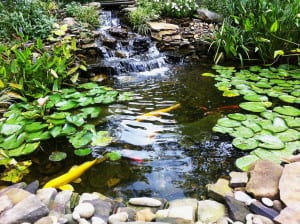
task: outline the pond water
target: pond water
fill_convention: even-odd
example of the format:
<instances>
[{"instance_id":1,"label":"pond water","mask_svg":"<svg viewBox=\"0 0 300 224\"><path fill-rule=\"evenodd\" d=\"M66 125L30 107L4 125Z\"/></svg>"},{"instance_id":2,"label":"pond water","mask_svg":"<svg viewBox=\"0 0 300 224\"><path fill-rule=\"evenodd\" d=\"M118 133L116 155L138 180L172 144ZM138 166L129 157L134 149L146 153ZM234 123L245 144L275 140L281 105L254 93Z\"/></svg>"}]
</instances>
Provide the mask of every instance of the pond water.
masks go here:
<instances>
[{"instance_id":1,"label":"pond water","mask_svg":"<svg viewBox=\"0 0 300 224\"><path fill-rule=\"evenodd\" d=\"M96 191L111 197L121 197L125 198L139 196L162 197L168 199L187 197L194 197L199 198L205 194L205 185L214 182L222 175L227 175L230 171L235 169L234 161L243 154L232 147L230 138L212 132L212 128L218 119L224 114L232 112L230 105L238 105L238 99L223 98L221 92L214 87L214 80L210 77L202 77L201 73L209 71L211 66L204 60L196 62L180 62L173 64L168 63L164 56L152 44L145 54L150 56L145 58L140 54L134 58L130 57L130 61L136 61L136 65L146 64L157 59L156 67L151 65L139 71L134 70L113 75L106 84L121 91L131 91L134 95L134 99L128 102L108 106L103 112L106 116L101 121L97 128L108 130L115 139L113 143L105 148L95 148L92 157L102 155L104 151L120 151L124 157L117 161L108 161L94 166L81 177L82 181L72 185L77 192L91 192ZM45 153L63 148L72 154L72 149L65 139L58 139L54 142L48 142L43 145L44 151L40 151L33 159L34 163L31 174L26 177L27 181L38 179L43 182L60 174L67 171L72 165L82 163L88 159L69 156L67 160L60 163L53 163L45 160ZM142 114L176 105L181 104L178 108L163 113L158 116L149 116L138 119ZM116 65L126 63L115 58L110 51L110 57L104 60Z\"/></svg>"}]
</instances>

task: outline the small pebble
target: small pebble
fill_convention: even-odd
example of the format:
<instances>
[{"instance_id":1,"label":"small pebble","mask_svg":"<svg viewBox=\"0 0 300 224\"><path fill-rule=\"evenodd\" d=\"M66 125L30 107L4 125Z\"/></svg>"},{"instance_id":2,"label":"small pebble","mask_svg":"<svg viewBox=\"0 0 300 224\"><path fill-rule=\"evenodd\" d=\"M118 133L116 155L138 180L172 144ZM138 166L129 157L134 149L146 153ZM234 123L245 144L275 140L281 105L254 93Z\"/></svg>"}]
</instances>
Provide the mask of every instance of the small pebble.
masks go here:
<instances>
[{"instance_id":1,"label":"small pebble","mask_svg":"<svg viewBox=\"0 0 300 224\"><path fill-rule=\"evenodd\" d=\"M92 217L91 220L92 224L106 224L106 222L102 219L99 217Z\"/></svg>"},{"instance_id":2,"label":"small pebble","mask_svg":"<svg viewBox=\"0 0 300 224\"><path fill-rule=\"evenodd\" d=\"M161 206L162 202L158 200L153 198L145 197L141 197L139 198L131 198L129 201L130 204L135 205L146 206L153 207L157 207Z\"/></svg>"},{"instance_id":3,"label":"small pebble","mask_svg":"<svg viewBox=\"0 0 300 224\"><path fill-rule=\"evenodd\" d=\"M249 195L242 191L238 191L234 192L234 198L239 201L246 203L248 201L253 199L249 196Z\"/></svg>"},{"instance_id":4,"label":"small pebble","mask_svg":"<svg viewBox=\"0 0 300 224\"><path fill-rule=\"evenodd\" d=\"M263 204L269 207L272 207L274 203L273 202L271 199L265 197L264 196L261 200Z\"/></svg>"},{"instance_id":5,"label":"small pebble","mask_svg":"<svg viewBox=\"0 0 300 224\"><path fill-rule=\"evenodd\" d=\"M78 220L78 224L92 224L90 222L85 219L81 218Z\"/></svg>"},{"instance_id":6,"label":"small pebble","mask_svg":"<svg viewBox=\"0 0 300 224\"><path fill-rule=\"evenodd\" d=\"M128 219L128 214L125 212L122 212L114 214L110 216L109 215L108 222L110 224L116 224L122 222L126 222Z\"/></svg>"},{"instance_id":7,"label":"small pebble","mask_svg":"<svg viewBox=\"0 0 300 224\"><path fill-rule=\"evenodd\" d=\"M93 216L94 212L95 212L95 208L94 207L91 203L85 202L79 204L74 208L74 212L79 214L80 218L87 218L87 219Z\"/></svg>"},{"instance_id":8,"label":"small pebble","mask_svg":"<svg viewBox=\"0 0 300 224\"><path fill-rule=\"evenodd\" d=\"M284 207L283 203L279 200L274 200L273 203L273 207L276 211L280 212L283 208Z\"/></svg>"}]
</instances>

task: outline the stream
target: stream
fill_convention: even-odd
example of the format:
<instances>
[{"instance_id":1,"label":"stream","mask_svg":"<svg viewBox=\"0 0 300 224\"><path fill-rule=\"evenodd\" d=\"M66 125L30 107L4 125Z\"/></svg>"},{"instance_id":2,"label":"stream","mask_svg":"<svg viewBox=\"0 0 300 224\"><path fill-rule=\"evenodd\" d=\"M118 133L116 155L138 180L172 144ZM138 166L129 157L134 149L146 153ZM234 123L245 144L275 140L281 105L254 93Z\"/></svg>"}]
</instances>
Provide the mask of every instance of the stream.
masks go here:
<instances>
[{"instance_id":1,"label":"stream","mask_svg":"<svg viewBox=\"0 0 300 224\"><path fill-rule=\"evenodd\" d=\"M108 130L115 140L106 148L95 148L93 152L93 158L103 154L103 150L110 151L119 151L124 155L123 159L116 161L109 161L96 165L90 169L81 177L82 181L73 185L77 193L97 191L107 196L127 198L141 196L162 197L169 200L178 198L189 197L199 198L205 194L205 185L216 181L217 178L235 169L234 161L243 154L232 147L230 138L212 132L212 128L218 119L224 114L232 112L227 106L237 104L238 100L223 97L221 92L215 87L213 78L200 76L204 72L210 71L211 63L205 59L195 62L182 60L175 63L170 62L167 56L159 52L149 37L145 37L129 32L129 41L118 41L113 49L104 46L100 39L98 44L103 56L101 60L91 59L91 63L102 63L103 70L98 70L99 74L104 72L110 76L106 84L122 92L127 91L133 92L133 100L108 106L105 111L105 121L96 128ZM121 25L118 19L109 11L103 13L105 23L102 25L101 35L107 38L112 38L107 30ZM163 113L158 116L148 116L138 119L142 114L169 107L180 103L178 108ZM83 159L74 157L56 167L59 171L69 169L71 164L78 164ZM58 142L50 143L52 148L61 147L62 143ZM122 52L125 57L118 57L116 52ZM39 175L45 175L45 170L39 170ZM67 144L64 148L71 147Z\"/></svg>"}]
</instances>

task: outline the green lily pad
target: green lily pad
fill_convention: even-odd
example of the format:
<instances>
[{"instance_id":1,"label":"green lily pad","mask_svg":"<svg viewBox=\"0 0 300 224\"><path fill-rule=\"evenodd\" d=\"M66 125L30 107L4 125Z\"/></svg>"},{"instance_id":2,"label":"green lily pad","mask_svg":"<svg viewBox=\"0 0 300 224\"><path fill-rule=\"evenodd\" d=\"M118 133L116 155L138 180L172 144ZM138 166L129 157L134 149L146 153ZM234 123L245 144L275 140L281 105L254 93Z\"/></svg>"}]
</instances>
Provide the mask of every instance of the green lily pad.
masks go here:
<instances>
[{"instance_id":1,"label":"green lily pad","mask_svg":"<svg viewBox=\"0 0 300 224\"><path fill-rule=\"evenodd\" d=\"M288 127L285 123L286 122L282 119L283 118L275 117L272 124L267 124L263 126L265 128L263 129L269 130L276 133L285 131L289 128Z\"/></svg>"},{"instance_id":2,"label":"green lily pad","mask_svg":"<svg viewBox=\"0 0 300 224\"><path fill-rule=\"evenodd\" d=\"M215 74L206 72L207 73L202 73L201 76L208 77L215 77L216 75Z\"/></svg>"},{"instance_id":3,"label":"green lily pad","mask_svg":"<svg viewBox=\"0 0 300 224\"><path fill-rule=\"evenodd\" d=\"M24 138L16 138L18 137L14 134L12 135L11 135L3 140L3 141L0 145L0 147L6 150L13 149L18 147L22 145L24 141Z\"/></svg>"},{"instance_id":4,"label":"green lily pad","mask_svg":"<svg viewBox=\"0 0 300 224\"><path fill-rule=\"evenodd\" d=\"M264 149L260 148L257 149L253 150L251 153L251 155L255 155L261 159L264 160L268 160L278 164L282 163L281 162L280 158L278 157L279 156L273 153L269 150Z\"/></svg>"},{"instance_id":5,"label":"green lily pad","mask_svg":"<svg viewBox=\"0 0 300 224\"><path fill-rule=\"evenodd\" d=\"M40 143L41 142L36 142L32 143L26 143L22 145L17 148L13 149L7 151L7 155L10 157L15 157L27 155L33 152L39 147Z\"/></svg>"},{"instance_id":6,"label":"green lily pad","mask_svg":"<svg viewBox=\"0 0 300 224\"><path fill-rule=\"evenodd\" d=\"M260 88L268 89L272 87L272 85L271 85L266 81L260 81L258 82L254 85Z\"/></svg>"},{"instance_id":7,"label":"green lily pad","mask_svg":"<svg viewBox=\"0 0 300 224\"><path fill-rule=\"evenodd\" d=\"M93 82L91 82L87 83L81 84L80 83L79 88L88 89L93 89L99 87L99 85L98 84Z\"/></svg>"},{"instance_id":8,"label":"green lily pad","mask_svg":"<svg viewBox=\"0 0 300 224\"><path fill-rule=\"evenodd\" d=\"M300 116L300 110L292 106L282 106L280 107L275 107L273 110L278 113L281 114L291 116Z\"/></svg>"},{"instance_id":9,"label":"green lily pad","mask_svg":"<svg viewBox=\"0 0 300 224\"><path fill-rule=\"evenodd\" d=\"M256 133L261 131L262 129L262 127L254 121L250 119L248 120L246 120L241 123L246 127L250 128L252 131Z\"/></svg>"},{"instance_id":10,"label":"green lily pad","mask_svg":"<svg viewBox=\"0 0 300 224\"><path fill-rule=\"evenodd\" d=\"M223 93L223 96L226 97L235 97L240 95L239 91L234 89L235 90L230 89L226 89Z\"/></svg>"},{"instance_id":11,"label":"green lily pad","mask_svg":"<svg viewBox=\"0 0 300 224\"><path fill-rule=\"evenodd\" d=\"M103 147L108 145L113 141L113 137L110 136L108 131L98 131L96 134L95 132L92 138L92 142L91 145L94 146L98 146Z\"/></svg>"},{"instance_id":12,"label":"green lily pad","mask_svg":"<svg viewBox=\"0 0 300 224\"><path fill-rule=\"evenodd\" d=\"M3 136L4 135L8 136L18 132L19 131L23 130L22 129L22 126L17 124L10 124L4 123L1 128L1 132L0 132Z\"/></svg>"},{"instance_id":13,"label":"green lily pad","mask_svg":"<svg viewBox=\"0 0 300 224\"><path fill-rule=\"evenodd\" d=\"M119 152L111 151L113 152L106 153L105 156L106 156L112 161L120 160L121 158L121 154Z\"/></svg>"},{"instance_id":14,"label":"green lily pad","mask_svg":"<svg viewBox=\"0 0 300 224\"><path fill-rule=\"evenodd\" d=\"M285 145L284 144L278 137L271 135L259 135L261 136L257 136L257 138L261 143L259 145L260 147L268 149L283 149Z\"/></svg>"},{"instance_id":15,"label":"green lily pad","mask_svg":"<svg viewBox=\"0 0 300 224\"><path fill-rule=\"evenodd\" d=\"M92 149L90 148L82 148L74 150L75 155L80 156L84 156L88 155L92 153Z\"/></svg>"},{"instance_id":16,"label":"green lily pad","mask_svg":"<svg viewBox=\"0 0 300 224\"><path fill-rule=\"evenodd\" d=\"M234 130L231 128L225 127L217 125L216 125L211 129L215 132L216 132L224 134L228 134L232 132Z\"/></svg>"},{"instance_id":17,"label":"green lily pad","mask_svg":"<svg viewBox=\"0 0 300 224\"><path fill-rule=\"evenodd\" d=\"M48 127L48 124L47 124L40 122L32 122L34 123L26 124L25 127L25 131L28 132L36 132L42 130L47 127Z\"/></svg>"},{"instance_id":18,"label":"green lily pad","mask_svg":"<svg viewBox=\"0 0 300 224\"><path fill-rule=\"evenodd\" d=\"M262 102L243 102L245 103L240 103L239 105L242 109L253 112L262 112L267 110L266 104Z\"/></svg>"},{"instance_id":19,"label":"green lily pad","mask_svg":"<svg viewBox=\"0 0 300 224\"><path fill-rule=\"evenodd\" d=\"M61 135L70 135L76 132L77 130L72 124L68 123L66 123L63 127L61 131Z\"/></svg>"},{"instance_id":20,"label":"green lily pad","mask_svg":"<svg viewBox=\"0 0 300 224\"><path fill-rule=\"evenodd\" d=\"M68 94L63 97L66 99L71 99L69 98L78 99L85 96L84 95L84 94L79 92L75 92Z\"/></svg>"},{"instance_id":21,"label":"green lily pad","mask_svg":"<svg viewBox=\"0 0 300 224\"><path fill-rule=\"evenodd\" d=\"M93 118L97 118L101 112L101 108L99 107L85 107L87 108L83 108L81 109L82 113L86 116L90 115L92 119Z\"/></svg>"},{"instance_id":22,"label":"green lily pad","mask_svg":"<svg viewBox=\"0 0 300 224\"><path fill-rule=\"evenodd\" d=\"M49 160L55 162L61 161L65 159L67 156L68 155L64 152L57 151L53 152L52 152L49 157Z\"/></svg>"},{"instance_id":23,"label":"green lily pad","mask_svg":"<svg viewBox=\"0 0 300 224\"><path fill-rule=\"evenodd\" d=\"M228 114L227 116L231 119L239 121L245 121L247 119L246 115L239 113L234 113L232 114Z\"/></svg>"},{"instance_id":24,"label":"green lily pad","mask_svg":"<svg viewBox=\"0 0 300 224\"><path fill-rule=\"evenodd\" d=\"M52 136L54 138L60 135L61 135L62 130L62 126L56 126L54 127L50 130L51 137Z\"/></svg>"},{"instance_id":25,"label":"green lily pad","mask_svg":"<svg viewBox=\"0 0 300 224\"><path fill-rule=\"evenodd\" d=\"M292 91L291 94L292 96L296 97L300 97L300 90L294 90L296 91Z\"/></svg>"},{"instance_id":26,"label":"green lily pad","mask_svg":"<svg viewBox=\"0 0 300 224\"><path fill-rule=\"evenodd\" d=\"M231 86L231 84L229 80L228 81L224 82L226 81L219 82L214 85L218 88L218 90L222 91L229 90Z\"/></svg>"},{"instance_id":27,"label":"green lily pad","mask_svg":"<svg viewBox=\"0 0 300 224\"><path fill-rule=\"evenodd\" d=\"M247 138L236 137L238 138L233 139L232 143L235 147L244 151L247 150L252 150L258 147L258 143L255 139L251 138L245 139Z\"/></svg>"},{"instance_id":28,"label":"green lily pad","mask_svg":"<svg viewBox=\"0 0 300 224\"><path fill-rule=\"evenodd\" d=\"M280 133L276 134L276 138L277 136L282 142L286 142L295 141L300 139L300 132L299 132L296 130L293 129L289 129L285 131Z\"/></svg>"},{"instance_id":29,"label":"green lily pad","mask_svg":"<svg viewBox=\"0 0 300 224\"><path fill-rule=\"evenodd\" d=\"M241 127L234 128L234 131L230 133L229 134L233 137L249 138L253 137L254 136L254 132L249 128L243 126L239 126Z\"/></svg>"},{"instance_id":30,"label":"green lily pad","mask_svg":"<svg viewBox=\"0 0 300 224\"><path fill-rule=\"evenodd\" d=\"M76 125L78 127L82 126L85 122L85 121L82 114L77 114L75 115L70 115L66 117L66 120L70 123Z\"/></svg>"},{"instance_id":31,"label":"green lily pad","mask_svg":"<svg viewBox=\"0 0 300 224\"><path fill-rule=\"evenodd\" d=\"M133 93L131 92L122 92L124 93L120 93L118 97L118 100L121 101L128 101L133 100Z\"/></svg>"},{"instance_id":32,"label":"green lily pad","mask_svg":"<svg viewBox=\"0 0 300 224\"><path fill-rule=\"evenodd\" d=\"M300 118L296 117L297 118L292 117L288 117L286 118L285 119L285 120L287 124L290 128L293 128L300 127Z\"/></svg>"},{"instance_id":33,"label":"green lily pad","mask_svg":"<svg viewBox=\"0 0 300 224\"><path fill-rule=\"evenodd\" d=\"M33 142L45 140L50 139L51 136L49 131L37 131L39 132L34 132L26 133L26 142Z\"/></svg>"},{"instance_id":34,"label":"green lily pad","mask_svg":"<svg viewBox=\"0 0 300 224\"><path fill-rule=\"evenodd\" d=\"M249 170L252 165L253 164L257 161L261 159L255 155L247 155L242 157L241 157L236 160L235 163L236 167L243 171L245 171L245 172Z\"/></svg>"},{"instance_id":35,"label":"green lily pad","mask_svg":"<svg viewBox=\"0 0 300 224\"><path fill-rule=\"evenodd\" d=\"M52 119L59 120L67 118L65 117L71 114L68 112L57 112L53 113L51 115L45 116L44 115L44 119Z\"/></svg>"},{"instance_id":36,"label":"green lily pad","mask_svg":"<svg viewBox=\"0 0 300 224\"><path fill-rule=\"evenodd\" d=\"M94 101L92 97L83 97L79 99L75 102L78 102L79 106L84 107L88 106L89 105L94 104Z\"/></svg>"},{"instance_id":37,"label":"green lily pad","mask_svg":"<svg viewBox=\"0 0 300 224\"><path fill-rule=\"evenodd\" d=\"M55 105L57 108L57 109L61 111L68 110L78 107L76 106L79 104L74 101L70 100L68 101L62 101L55 104Z\"/></svg>"},{"instance_id":38,"label":"green lily pad","mask_svg":"<svg viewBox=\"0 0 300 224\"><path fill-rule=\"evenodd\" d=\"M266 110L268 111L265 111L259 114L264 118L272 121L273 121L276 116L278 116L278 113L276 113L271 110Z\"/></svg>"},{"instance_id":39,"label":"green lily pad","mask_svg":"<svg viewBox=\"0 0 300 224\"><path fill-rule=\"evenodd\" d=\"M289 103L294 103L296 99L296 98L297 97L293 96L287 94L283 94L278 97L278 98L284 102Z\"/></svg>"},{"instance_id":40,"label":"green lily pad","mask_svg":"<svg viewBox=\"0 0 300 224\"><path fill-rule=\"evenodd\" d=\"M54 125L55 126L62 125L66 123L66 119L47 119L46 121L50 126Z\"/></svg>"},{"instance_id":41,"label":"green lily pad","mask_svg":"<svg viewBox=\"0 0 300 224\"><path fill-rule=\"evenodd\" d=\"M238 127L242 124L238 121L227 118L220 118L222 119L218 119L217 124L224 127L230 128L234 127Z\"/></svg>"},{"instance_id":42,"label":"green lily pad","mask_svg":"<svg viewBox=\"0 0 300 224\"><path fill-rule=\"evenodd\" d=\"M83 131L78 132L70 137L69 140L69 141L73 146L75 148L81 148L85 146L91 142L93 136L92 132L85 130L81 130Z\"/></svg>"},{"instance_id":43,"label":"green lily pad","mask_svg":"<svg viewBox=\"0 0 300 224\"><path fill-rule=\"evenodd\" d=\"M268 97L263 95L254 94L250 94L248 95L244 95L244 97L243 98L248 101L257 102L264 102L268 101Z\"/></svg>"}]
</instances>

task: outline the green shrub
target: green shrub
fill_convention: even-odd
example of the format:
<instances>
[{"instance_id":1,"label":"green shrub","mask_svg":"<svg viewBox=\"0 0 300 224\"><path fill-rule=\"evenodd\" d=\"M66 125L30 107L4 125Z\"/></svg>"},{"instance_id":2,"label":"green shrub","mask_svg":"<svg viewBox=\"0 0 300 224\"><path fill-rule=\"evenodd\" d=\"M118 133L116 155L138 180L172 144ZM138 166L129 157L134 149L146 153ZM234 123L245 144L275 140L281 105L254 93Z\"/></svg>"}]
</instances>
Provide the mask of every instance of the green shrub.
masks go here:
<instances>
[{"instance_id":1,"label":"green shrub","mask_svg":"<svg viewBox=\"0 0 300 224\"><path fill-rule=\"evenodd\" d=\"M284 52L289 52L294 49L300 48L300 18L299 14L300 10L300 0L285 0L287 1L273 0L268 1L262 0L246 0L242 1L236 0L225 0L226 4L225 3L224 15L228 15L227 19L225 20L221 29L216 34L216 40L212 41L218 55L224 52L226 57L238 57L243 60L253 58L258 58L265 62L272 62L274 59L274 52L281 50Z\"/></svg>"},{"instance_id":2,"label":"green shrub","mask_svg":"<svg viewBox=\"0 0 300 224\"><path fill-rule=\"evenodd\" d=\"M136 10L132 11L129 15L129 20L132 25L133 25L133 29L137 31L138 33L143 34L143 35L148 33L149 31L150 33L150 28L148 24L148 22L152 20L157 17L156 13L152 8L148 7L138 7Z\"/></svg>"},{"instance_id":3,"label":"green shrub","mask_svg":"<svg viewBox=\"0 0 300 224\"><path fill-rule=\"evenodd\" d=\"M198 6L195 0L175 0L169 1L159 0L154 1L157 2L159 4L161 4L161 13L163 16L172 17L182 18L187 17L191 17L196 11L198 7Z\"/></svg>"},{"instance_id":4,"label":"green shrub","mask_svg":"<svg viewBox=\"0 0 300 224\"><path fill-rule=\"evenodd\" d=\"M78 21L83 23L87 23L93 26L97 26L96 27L100 26L100 19L98 10L95 7L91 6L84 6L77 2L70 2L72 3L68 3L65 8L66 14L69 16L75 17Z\"/></svg>"},{"instance_id":5,"label":"green shrub","mask_svg":"<svg viewBox=\"0 0 300 224\"><path fill-rule=\"evenodd\" d=\"M39 37L46 38L52 28L52 24L56 21L55 17L50 14L47 7L49 5L44 2L37 0L33 0L29 1L25 0L20 0L16 2L12 1L5 1L0 4L0 28L1 26L0 35L0 41L5 41L23 37L27 36L31 39L35 39Z\"/></svg>"}]
</instances>

